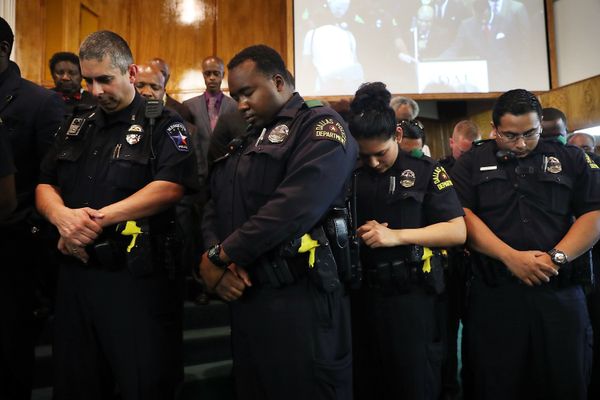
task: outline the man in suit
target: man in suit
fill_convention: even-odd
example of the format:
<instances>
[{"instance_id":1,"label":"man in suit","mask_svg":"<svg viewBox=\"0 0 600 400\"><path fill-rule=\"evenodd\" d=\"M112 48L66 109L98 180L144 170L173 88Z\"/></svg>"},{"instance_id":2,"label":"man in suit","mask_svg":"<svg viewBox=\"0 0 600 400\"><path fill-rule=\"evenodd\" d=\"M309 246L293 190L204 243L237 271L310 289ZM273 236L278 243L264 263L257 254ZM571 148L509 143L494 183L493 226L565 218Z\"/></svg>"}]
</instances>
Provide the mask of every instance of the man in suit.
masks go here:
<instances>
[{"instance_id":1,"label":"man in suit","mask_svg":"<svg viewBox=\"0 0 600 400\"><path fill-rule=\"evenodd\" d=\"M166 107L176 112L187 122L191 124L193 123L191 114L188 108L178 101L176 100L167 93L166 92L166 87L170 78L170 68L166 61L160 58L154 58L148 63L152 66L158 69L162 74L164 78L164 102ZM188 128L188 132L190 132L188 126L185 127Z\"/></svg>"},{"instance_id":2,"label":"man in suit","mask_svg":"<svg viewBox=\"0 0 600 400\"><path fill-rule=\"evenodd\" d=\"M198 129L198 140L194 143L201 147L196 149L196 154L206 157L209 141L217 121L221 115L237 110L237 103L221 91L221 86L224 75L224 64L222 60L215 56L211 56L204 59L202 63L202 67L206 90L204 94L192 98L183 102L188 107L192 115L192 122Z\"/></svg>"}]
</instances>

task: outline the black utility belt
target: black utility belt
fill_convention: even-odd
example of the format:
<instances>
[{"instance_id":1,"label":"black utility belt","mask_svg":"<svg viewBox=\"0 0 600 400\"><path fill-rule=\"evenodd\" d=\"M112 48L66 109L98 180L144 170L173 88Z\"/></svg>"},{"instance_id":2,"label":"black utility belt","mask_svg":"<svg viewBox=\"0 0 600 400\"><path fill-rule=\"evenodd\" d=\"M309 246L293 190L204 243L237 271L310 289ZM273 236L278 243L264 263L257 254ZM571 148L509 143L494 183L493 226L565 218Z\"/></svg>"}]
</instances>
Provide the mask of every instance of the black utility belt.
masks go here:
<instances>
[{"instance_id":1,"label":"black utility belt","mask_svg":"<svg viewBox=\"0 0 600 400\"><path fill-rule=\"evenodd\" d=\"M263 256L254 266L251 270L252 279L261 286L268 286L278 288L290 285L294 283L303 277L308 274L308 254L292 257L270 257L270 255Z\"/></svg>"},{"instance_id":2,"label":"black utility belt","mask_svg":"<svg viewBox=\"0 0 600 400\"><path fill-rule=\"evenodd\" d=\"M430 268L424 271L424 261L414 262L416 261L396 260L379 263L375 265L367 265L363 271L365 286L370 289L381 291L388 295L408 292L415 285L424 287L429 291L436 294L441 294L445 290L443 258L438 251L430 259Z\"/></svg>"}]
</instances>

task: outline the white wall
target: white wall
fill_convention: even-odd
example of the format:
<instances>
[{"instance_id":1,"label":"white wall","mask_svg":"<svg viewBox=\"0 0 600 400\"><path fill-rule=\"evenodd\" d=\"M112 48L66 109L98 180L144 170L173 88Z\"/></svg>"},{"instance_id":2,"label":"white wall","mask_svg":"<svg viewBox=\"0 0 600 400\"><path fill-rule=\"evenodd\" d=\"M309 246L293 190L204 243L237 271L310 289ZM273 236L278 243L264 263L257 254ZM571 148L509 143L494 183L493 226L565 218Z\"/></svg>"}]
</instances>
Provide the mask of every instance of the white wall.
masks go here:
<instances>
[{"instance_id":1,"label":"white wall","mask_svg":"<svg viewBox=\"0 0 600 400\"><path fill-rule=\"evenodd\" d=\"M600 0L554 0L554 7L557 53L558 83L562 86L600 74Z\"/></svg>"}]
</instances>

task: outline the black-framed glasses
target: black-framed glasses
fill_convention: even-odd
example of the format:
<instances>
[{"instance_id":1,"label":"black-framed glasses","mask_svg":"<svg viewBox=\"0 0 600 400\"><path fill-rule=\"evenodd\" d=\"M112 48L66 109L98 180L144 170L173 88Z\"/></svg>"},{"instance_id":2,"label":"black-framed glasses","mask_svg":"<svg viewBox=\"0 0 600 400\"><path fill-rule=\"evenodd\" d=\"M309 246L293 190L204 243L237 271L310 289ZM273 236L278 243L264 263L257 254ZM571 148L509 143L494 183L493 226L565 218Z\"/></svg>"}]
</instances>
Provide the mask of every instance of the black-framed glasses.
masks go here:
<instances>
[{"instance_id":1,"label":"black-framed glasses","mask_svg":"<svg viewBox=\"0 0 600 400\"><path fill-rule=\"evenodd\" d=\"M525 141L532 140L539 136L540 132L540 125L537 127L523 133L502 132L501 130L496 127L496 131L499 137L503 139L508 142L514 142L521 138Z\"/></svg>"}]
</instances>

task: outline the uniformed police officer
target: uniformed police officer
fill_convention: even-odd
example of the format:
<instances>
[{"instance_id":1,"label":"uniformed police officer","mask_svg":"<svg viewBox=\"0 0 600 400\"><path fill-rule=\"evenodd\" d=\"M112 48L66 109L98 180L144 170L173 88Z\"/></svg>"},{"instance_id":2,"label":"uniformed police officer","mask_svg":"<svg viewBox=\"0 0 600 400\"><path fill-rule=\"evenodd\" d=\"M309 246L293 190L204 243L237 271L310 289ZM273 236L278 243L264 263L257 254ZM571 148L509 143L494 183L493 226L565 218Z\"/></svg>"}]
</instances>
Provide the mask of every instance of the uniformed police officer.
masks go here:
<instances>
[{"instance_id":1,"label":"uniformed police officer","mask_svg":"<svg viewBox=\"0 0 600 400\"><path fill-rule=\"evenodd\" d=\"M444 290L442 255L435 247L464 244L466 234L463 213L449 178L444 169L429 157L414 152L410 154L400 150L394 113L389 104L391 96L382 82L361 85L351 104L350 128L358 143L362 165L357 171L356 185L358 234L362 240L361 258L364 280L364 288L353 297L353 314L357 399L439 399L441 385L441 360L444 354L442 335L443 331L441 315L444 310L439 303L439 296Z\"/></svg>"},{"instance_id":2,"label":"uniformed police officer","mask_svg":"<svg viewBox=\"0 0 600 400\"><path fill-rule=\"evenodd\" d=\"M54 134L64 118L64 105L58 95L21 77L19 67L9 59L13 44L14 35L8 23L0 17L0 134L10 142L16 172L14 176L18 204L16 209L0 226L0 252L3 256L0 282L0 398L29 399L31 394L34 354L34 281L33 277L40 260L48 261L39 255L47 253L42 240L41 219L35 214L34 199L34 190L38 181L40 161L52 143Z\"/></svg>"},{"instance_id":3,"label":"uniformed police officer","mask_svg":"<svg viewBox=\"0 0 600 400\"><path fill-rule=\"evenodd\" d=\"M348 303L335 270L346 266L332 261L332 246L324 235L323 223L333 206L344 206L345 185L356 161L356 144L339 115L327 107L313 107L292 90L290 79L281 56L271 48L260 44L242 50L229 62L229 89L250 127L246 135L232 143L228 155L214 163L211 181L211 199L207 207L203 229L206 243L213 246L203 255L200 270L207 286L231 303L234 372L239 399L351 399L351 352Z\"/></svg>"},{"instance_id":4,"label":"uniformed police officer","mask_svg":"<svg viewBox=\"0 0 600 400\"><path fill-rule=\"evenodd\" d=\"M600 225L600 168L579 149L553 141L540 140L542 112L540 104L535 95L521 88L504 93L498 99L492 111L495 140L482 142L460 158L454 167L452 176L465 211L474 277L472 281L465 324L465 344L469 375L465 376L468 399L585 399L590 372L592 331L581 283L588 278L589 264L580 257L598 240Z\"/></svg>"},{"instance_id":5,"label":"uniformed police officer","mask_svg":"<svg viewBox=\"0 0 600 400\"><path fill-rule=\"evenodd\" d=\"M180 118L171 112L153 108L136 92L133 85L137 71L128 44L114 32L100 31L87 36L80 48L82 74L98 103L97 107L74 117L59 131L54 149L47 155L42 166L42 178L36 192L37 207L60 232L59 249L65 256L61 263L57 293L54 345L56 399L109 399L116 385L123 399L172 399L182 376L181 343L181 275L175 270L176 240L173 234L174 216L173 206L183 195L188 183L186 172L193 171L195 161L187 145L188 136Z\"/></svg>"}]
</instances>

